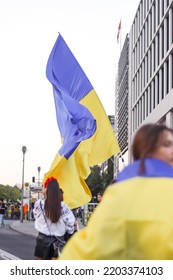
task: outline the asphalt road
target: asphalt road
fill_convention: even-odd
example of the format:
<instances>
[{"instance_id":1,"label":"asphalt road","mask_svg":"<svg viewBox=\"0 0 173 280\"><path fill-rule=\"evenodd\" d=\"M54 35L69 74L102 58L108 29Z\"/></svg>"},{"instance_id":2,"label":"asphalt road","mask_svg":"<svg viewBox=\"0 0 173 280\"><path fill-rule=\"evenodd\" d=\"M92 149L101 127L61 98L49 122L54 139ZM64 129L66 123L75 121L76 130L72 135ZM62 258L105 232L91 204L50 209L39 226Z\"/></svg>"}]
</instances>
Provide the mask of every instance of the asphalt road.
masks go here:
<instances>
[{"instance_id":1,"label":"asphalt road","mask_svg":"<svg viewBox=\"0 0 173 280\"><path fill-rule=\"evenodd\" d=\"M9 227L9 221L7 221L4 228L0 228L0 259L5 259L3 255L4 255L3 252L7 252L8 253L6 259L16 259L12 257L14 256L20 259L27 260L34 260L34 250L36 241L35 237L24 235L26 234L19 233L13 230Z\"/></svg>"}]
</instances>

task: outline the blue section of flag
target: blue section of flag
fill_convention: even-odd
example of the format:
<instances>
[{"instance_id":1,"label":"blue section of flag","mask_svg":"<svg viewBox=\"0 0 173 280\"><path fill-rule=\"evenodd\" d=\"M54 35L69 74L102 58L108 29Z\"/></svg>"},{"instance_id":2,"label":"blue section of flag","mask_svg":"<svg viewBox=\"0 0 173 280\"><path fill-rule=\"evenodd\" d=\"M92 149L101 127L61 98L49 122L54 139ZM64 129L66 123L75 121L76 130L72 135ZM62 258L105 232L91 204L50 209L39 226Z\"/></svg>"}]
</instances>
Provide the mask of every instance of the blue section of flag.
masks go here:
<instances>
[{"instance_id":1,"label":"blue section of flag","mask_svg":"<svg viewBox=\"0 0 173 280\"><path fill-rule=\"evenodd\" d=\"M139 174L140 160L134 162L126 167L119 173L117 178L117 182L119 182L130 179L140 176L141 177L160 177L173 178L173 168L169 165L163 161L158 159L152 158L146 158L144 162L145 164L145 173L143 174Z\"/></svg>"},{"instance_id":2,"label":"blue section of flag","mask_svg":"<svg viewBox=\"0 0 173 280\"><path fill-rule=\"evenodd\" d=\"M63 94L67 94L71 96L74 100L79 101L85 97L93 88L89 80L78 62L60 34L59 35L50 54L47 65L46 74L48 79L55 88L61 91L63 90Z\"/></svg>"},{"instance_id":3,"label":"blue section of flag","mask_svg":"<svg viewBox=\"0 0 173 280\"><path fill-rule=\"evenodd\" d=\"M87 77L74 56L71 51L68 47L61 35L59 34L58 38L52 50L48 60L46 72L47 77L53 86L54 97L56 110L57 121L59 128L61 136L63 139L63 145L59 151L60 155L63 155L67 159L69 158L81 142L91 137L95 133L96 129L96 121L90 112L86 107L79 103L93 88Z\"/></svg>"}]
</instances>

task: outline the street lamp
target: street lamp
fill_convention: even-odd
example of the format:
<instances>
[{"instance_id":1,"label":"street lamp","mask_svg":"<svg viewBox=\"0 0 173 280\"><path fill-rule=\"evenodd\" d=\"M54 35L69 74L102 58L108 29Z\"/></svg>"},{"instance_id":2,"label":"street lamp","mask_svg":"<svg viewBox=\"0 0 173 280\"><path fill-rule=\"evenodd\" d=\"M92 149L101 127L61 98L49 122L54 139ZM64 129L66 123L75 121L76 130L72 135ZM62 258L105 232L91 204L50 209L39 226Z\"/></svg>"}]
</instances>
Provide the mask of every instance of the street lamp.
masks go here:
<instances>
[{"instance_id":1,"label":"street lamp","mask_svg":"<svg viewBox=\"0 0 173 280\"><path fill-rule=\"evenodd\" d=\"M37 168L38 172L38 186L40 186L40 175L41 167L39 167Z\"/></svg>"},{"instance_id":2,"label":"street lamp","mask_svg":"<svg viewBox=\"0 0 173 280\"><path fill-rule=\"evenodd\" d=\"M25 154L27 150L26 146L22 146L23 157L23 161L22 176L22 192L21 207L21 214L20 221L23 222L23 215L24 217L23 212L23 201L24 187L24 170L25 158Z\"/></svg>"},{"instance_id":3,"label":"street lamp","mask_svg":"<svg viewBox=\"0 0 173 280\"><path fill-rule=\"evenodd\" d=\"M37 168L38 172L38 187L40 187L40 175L41 167L39 167ZM39 197L39 189L38 191L38 199Z\"/></svg>"}]
</instances>

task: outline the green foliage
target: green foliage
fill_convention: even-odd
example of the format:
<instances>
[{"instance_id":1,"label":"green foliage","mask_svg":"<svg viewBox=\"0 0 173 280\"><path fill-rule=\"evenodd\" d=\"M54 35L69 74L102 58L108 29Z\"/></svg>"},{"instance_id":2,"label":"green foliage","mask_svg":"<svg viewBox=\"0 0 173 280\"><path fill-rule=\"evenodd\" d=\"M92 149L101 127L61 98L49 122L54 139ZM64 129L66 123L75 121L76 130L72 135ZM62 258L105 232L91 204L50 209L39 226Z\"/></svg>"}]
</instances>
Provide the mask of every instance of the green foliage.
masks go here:
<instances>
[{"instance_id":1,"label":"green foliage","mask_svg":"<svg viewBox=\"0 0 173 280\"><path fill-rule=\"evenodd\" d=\"M91 168L91 172L89 176L86 180L86 184L87 184L91 192L93 197L97 195L98 192L102 192L103 193L107 187L108 186L109 186L113 179L113 161L113 157L108 160L108 167L107 172L101 174L101 170L100 166L97 165Z\"/></svg>"},{"instance_id":2,"label":"green foliage","mask_svg":"<svg viewBox=\"0 0 173 280\"><path fill-rule=\"evenodd\" d=\"M16 186L13 187L8 185L1 185L0 183L0 198L2 198L8 200L10 199L15 202L16 200L17 202L17 199L21 198L21 193L20 189Z\"/></svg>"},{"instance_id":3,"label":"green foliage","mask_svg":"<svg viewBox=\"0 0 173 280\"><path fill-rule=\"evenodd\" d=\"M103 186L104 190L105 190L107 186L109 186L111 183L113 179L114 175L113 168L114 168L113 163L113 158L110 158L108 161L108 172L103 174L102 176L103 182L104 188Z\"/></svg>"},{"instance_id":4,"label":"green foliage","mask_svg":"<svg viewBox=\"0 0 173 280\"><path fill-rule=\"evenodd\" d=\"M96 165L97 166L91 167L91 172L89 176L86 180L86 183L90 189L91 192L93 196L96 196L98 192L103 192L103 183L105 182L103 182L100 170L101 170L100 166Z\"/></svg>"}]
</instances>

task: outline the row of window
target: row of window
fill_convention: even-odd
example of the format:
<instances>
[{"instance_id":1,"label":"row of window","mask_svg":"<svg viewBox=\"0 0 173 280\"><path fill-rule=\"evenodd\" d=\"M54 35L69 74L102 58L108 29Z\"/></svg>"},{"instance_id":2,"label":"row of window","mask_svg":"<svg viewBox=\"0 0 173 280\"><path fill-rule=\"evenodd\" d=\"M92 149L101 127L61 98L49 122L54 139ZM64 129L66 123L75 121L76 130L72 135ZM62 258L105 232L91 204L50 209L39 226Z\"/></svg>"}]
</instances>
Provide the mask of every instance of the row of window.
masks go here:
<instances>
[{"instance_id":1,"label":"row of window","mask_svg":"<svg viewBox=\"0 0 173 280\"><path fill-rule=\"evenodd\" d=\"M141 3L140 4L134 20L133 27L133 37L132 35L133 45L134 45L138 38L140 32L143 27L144 23L147 27L146 38L147 41L151 40L163 17L169 5L172 5L172 0L143 0L139 2Z\"/></svg>"},{"instance_id":2,"label":"row of window","mask_svg":"<svg viewBox=\"0 0 173 280\"><path fill-rule=\"evenodd\" d=\"M173 76L172 72L173 58L173 53L170 54L170 55L153 79L151 81L149 85L140 97L136 103L133 107L132 112L132 131L135 131L138 127L155 108L169 92L173 87ZM171 70L169 66L169 64L171 66Z\"/></svg>"},{"instance_id":3,"label":"row of window","mask_svg":"<svg viewBox=\"0 0 173 280\"><path fill-rule=\"evenodd\" d=\"M150 43L150 45L148 45L146 37L148 33L146 24L145 27L144 25L143 31L139 37L139 39L134 47L132 54L133 71L133 75L135 75L142 63L145 63L144 58L145 57L149 58L149 64L151 65L147 65L149 72L150 73L156 69L156 68L160 63L166 54L173 43L173 8L170 8L170 11L164 19L161 26L159 28L152 39ZM153 67L151 71L149 70Z\"/></svg>"}]
</instances>

